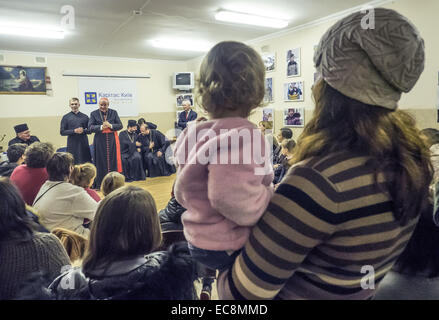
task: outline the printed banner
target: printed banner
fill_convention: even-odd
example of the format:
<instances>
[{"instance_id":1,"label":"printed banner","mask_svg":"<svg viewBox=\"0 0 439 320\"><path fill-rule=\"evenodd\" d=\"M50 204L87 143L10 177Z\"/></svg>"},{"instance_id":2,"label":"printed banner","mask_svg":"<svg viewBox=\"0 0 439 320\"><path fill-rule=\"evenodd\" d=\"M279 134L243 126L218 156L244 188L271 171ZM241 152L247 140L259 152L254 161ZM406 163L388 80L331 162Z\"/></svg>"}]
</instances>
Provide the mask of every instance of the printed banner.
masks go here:
<instances>
[{"instance_id":1,"label":"printed banner","mask_svg":"<svg viewBox=\"0 0 439 320\"><path fill-rule=\"evenodd\" d=\"M88 115L98 108L99 99L105 97L109 99L110 103L109 108L117 111L120 117L138 116L137 80L133 79L111 79L89 78L78 78L78 96L81 106L80 111Z\"/></svg>"}]
</instances>

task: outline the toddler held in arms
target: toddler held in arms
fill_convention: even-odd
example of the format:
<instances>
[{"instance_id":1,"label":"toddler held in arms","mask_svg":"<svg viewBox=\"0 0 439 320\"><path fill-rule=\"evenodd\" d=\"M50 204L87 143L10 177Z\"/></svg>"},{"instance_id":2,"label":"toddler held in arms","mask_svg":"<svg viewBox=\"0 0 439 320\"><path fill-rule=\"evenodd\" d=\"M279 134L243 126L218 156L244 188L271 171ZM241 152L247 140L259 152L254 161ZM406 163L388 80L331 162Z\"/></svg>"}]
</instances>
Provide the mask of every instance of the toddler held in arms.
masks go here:
<instances>
[{"instance_id":1,"label":"toddler held in arms","mask_svg":"<svg viewBox=\"0 0 439 320\"><path fill-rule=\"evenodd\" d=\"M199 104L209 115L210 121L189 123L176 142L175 157L178 169L175 187L175 196L178 202L188 210L182 215L185 236L188 241L192 257L209 268L222 270L233 263L235 256L243 246L249 235L251 227L257 222L265 210L273 194L273 170L271 166L270 151L271 147L254 124L247 120L252 110L260 106L264 96L265 67L259 54L247 45L237 42L221 42L211 49L201 65L198 89Z\"/></svg>"}]
</instances>

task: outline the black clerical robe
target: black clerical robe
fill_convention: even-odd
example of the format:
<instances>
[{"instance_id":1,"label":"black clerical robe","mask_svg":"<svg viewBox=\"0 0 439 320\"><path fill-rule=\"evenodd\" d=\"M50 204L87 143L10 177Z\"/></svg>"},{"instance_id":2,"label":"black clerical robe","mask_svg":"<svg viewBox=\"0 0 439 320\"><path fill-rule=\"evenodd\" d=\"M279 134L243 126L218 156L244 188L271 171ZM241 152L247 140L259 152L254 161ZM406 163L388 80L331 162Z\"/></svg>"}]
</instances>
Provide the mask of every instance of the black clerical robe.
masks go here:
<instances>
[{"instance_id":1,"label":"black clerical robe","mask_svg":"<svg viewBox=\"0 0 439 320\"><path fill-rule=\"evenodd\" d=\"M35 142L40 142L40 140L35 136L31 136L30 139L26 140L26 141L21 139L17 137L13 139L8 142L8 146L19 143L27 144L28 146Z\"/></svg>"},{"instance_id":2,"label":"black clerical robe","mask_svg":"<svg viewBox=\"0 0 439 320\"><path fill-rule=\"evenodd\" d=\"M121 154L123 168L123 172L126 178L126 181L136 181L145 180L146 178L145 170L143 168L142 158L141 153L138 152L136 146L137 136L136 132L130 133L126 130L119 134Z\"/></svg>"},{"instance_id":3,"label":"black clerical robe","mask_svg":"<svg viewBox=\"0 0 439 320\"><path fill-rule=\"evenodd\" d=\"M157 129L157 125L154 125L156 124L150 122L146 122L147 125L149 129ZM137 123L137 127L136 132L139 136L140 132L140 127Z\"/></svg>"},{"instance_id":4,"label":"black clerical robe","mask_svg":"<svg viewBox=\"0 0 439 320\"><path fill-rule=\"evenodd\" d=\"M95 163L97 170L97 175L95 181L95 187L99 188L104 177L108 173L112 171L122 172L122 163L121 159L119 138L117 132L123 128L121 121L116 111L112 109L108 109L104 115L99 109L91 112L88 127L89 131L95 133L93 142L94 150L93 149ZM103 130L102 127L104 121L108 121L113 127L112 129L107 129Z\"/></svg>"},{"instance_id":5,"label":"black clerical robe","mask_svg":"<svg viewBox=\"0 0 439 320\"><path fill-rule=\"evenodd\" d=\"M64 115L61 121L60 130L60 134L63 136L67 136L67 151L73 155L75 160L75 164L80 164L88 162L91 162L91 156L89 144L87 134L91 134L88 128L89 117L83 113L79 112L75 114L74 112L69 112L68 114ZM74 132L75 129L82 127L84 130L82 134L78 134Z\"/></svg>"},{"instance_id":6,"label":"black clerical robe","mask_svg":"<svg viewBox=\"0 0 439 320\"><path fill-rule=\"evenodd\" d=\"M142 144L141 149L143 157L144 168L148 171L148 177L168 176L176 172L174 164L169 164L166 160L165 154L167 149L170 145L170 143L163 134L159 131L150 129L150 133L147 135L140 134L136 139ZM153 148L149 148L151 141L155 143ZM157 153L160 151L163 154L159 157Z\"/></svg>"}]
</instances>

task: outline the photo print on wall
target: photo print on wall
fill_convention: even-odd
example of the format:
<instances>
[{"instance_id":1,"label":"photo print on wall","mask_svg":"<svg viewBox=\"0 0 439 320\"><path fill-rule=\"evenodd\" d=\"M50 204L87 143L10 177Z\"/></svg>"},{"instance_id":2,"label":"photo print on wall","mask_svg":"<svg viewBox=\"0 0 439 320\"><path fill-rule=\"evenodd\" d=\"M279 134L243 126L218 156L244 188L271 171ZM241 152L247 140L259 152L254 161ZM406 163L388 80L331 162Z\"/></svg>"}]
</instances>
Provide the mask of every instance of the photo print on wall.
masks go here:
<instances>
[{"instance_id":1,"label":"photo print on wall","mask_svg":"<svg viewBox=\"0 0 439 320\"><path fill-rule=\"evenodd\" d=\"M273 93L273 78L266 78L265 81L265 91L264 102L266 103L270 103L274 102Z\"/></svg>"},{"instance_id":2,"label":"photo print on wall","mask_svg":"<svg viewBox=\"0 0 439 320\"><path fill-rule=\"evenodd\" d=\"M182 103L184 100L188 100L191 101L191 105L193 106L194 105L194 101L193 94L180 94L176 95L176 103L177 107L182 107Z\"/></svg>"},{"instance_id":3,"label":"photo print on wall","mask_svg":"<svg viewBox=\"0 0 439 320\"><path fill-rule=\"evenodd\" d=\"M285 108L284 111L283 124L284 126L293 127L304 127L305 123L304 114L305 116L304 108Z\"/></svg>"},{"instance_id":4,"label":"photo print on wall","mask_svg":"<svg viewBox=\"0 0 439 320\"><path fill-rule=\"evenodd\" d=\"M300 48L295 48L297 49L292 49L287 51L286 57L287 65L287 77L297 77L301 75L301 52Z\"/></svg>"},{"instance_id":5,"label":"photo print on wall","mask_svg":"<svg viewBox=\"0 0 439 320\"><path fill-rule=\"evenodd\" d=\"M264 108L263 111L262 116L262 120L263 122L267 122L269 123L271 128L274 128L274 108Z\"/></svg>"},{"instance_id":6,"label":"photo print on wall","mask_svg":"<svg viewBox=\"0 0 439 320\"><path fill-rule=\"evenodd\" d=\"M304 97L303 93L304 89L304 83L305 82L302 81L298 82L293 82L285 83L284 86L284 100L287 101L304 101Z\"/></svg>"},{"instance_id":7,"label":"photo print on wall","mask_svg":"<svg viewBox=\"0 0 439 320\"><path fill-rule=\"evenodd\" d=\"M270 72L275 70L276 62L276 57L275 53L262 53L262 59L264 63L266 71L266 72Z\"/></svg>"}]
</instances>

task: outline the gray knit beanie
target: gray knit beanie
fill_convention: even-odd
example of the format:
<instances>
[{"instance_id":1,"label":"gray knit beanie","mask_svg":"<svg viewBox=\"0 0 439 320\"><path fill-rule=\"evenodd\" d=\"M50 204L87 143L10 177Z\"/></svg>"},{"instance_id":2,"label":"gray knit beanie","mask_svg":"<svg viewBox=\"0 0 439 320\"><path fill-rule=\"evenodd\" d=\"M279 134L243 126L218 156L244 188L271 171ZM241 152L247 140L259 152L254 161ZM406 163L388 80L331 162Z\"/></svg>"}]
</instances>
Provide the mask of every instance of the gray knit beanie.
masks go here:
<instances>
[{"instance_id":1,"label":"gray knit beanie","mask_svg":"<svg viewBox=\"0 0 439 320\"><path fill-rule=\"evenodd\" d=\"M361 24L367 14L359 12L352 14L338 22L326 32L322 38L314 56L314 63L321 76L329 85L343 94L351 98L367 104L384 107L393 110L397 108L402 92L409 92L415 85L424 69L424 42L415 26L409 20L393 10L381 8L374 9L375 29L364 29Z\"/></svg>"}]
</instances>

